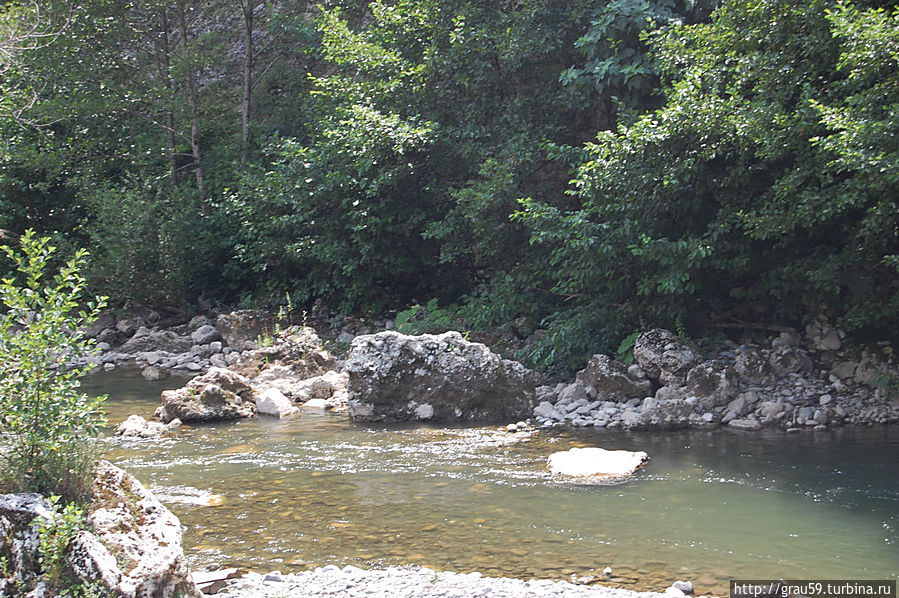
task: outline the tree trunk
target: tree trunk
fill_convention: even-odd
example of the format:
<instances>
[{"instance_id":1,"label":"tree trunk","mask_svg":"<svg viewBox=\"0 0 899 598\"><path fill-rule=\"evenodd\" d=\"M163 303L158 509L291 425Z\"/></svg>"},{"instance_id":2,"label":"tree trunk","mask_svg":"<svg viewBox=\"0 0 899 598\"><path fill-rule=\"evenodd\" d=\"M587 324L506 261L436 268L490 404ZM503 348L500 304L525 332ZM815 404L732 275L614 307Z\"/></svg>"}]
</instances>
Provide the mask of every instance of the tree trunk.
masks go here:
<instances>
[{"instance_id":1,"label":"tree trunk","mask_svg":"<svg viewBox=\"0 0 899 598\"><path fill-rule=\"evenodd\" d=\"M162 33L160 42L159 65L165 88L171 98L174 87L171 77L171 71L170 56L171 50L169 42L170 30L166 10L162 9L159 14ZM168 146L168 154L171 172L171 186L174 191L178 181L178 173L176 151L176 139L174 125L174 116L171 109L167 109L165 113L165 121L164 125Z\"/></svg>"},{"instance_id":2,"label":"tree trunk","mask_svg":"<svg viewBox=\"0 0 899 598\"><path fill-rule=\"evenodd\" d=\"M249 146L249 132L251 113L252 80L255 50L253 37L254 27L254 14L258 4L257 0L241 0L241 6L244 18L245 34L245 53L243 71L242 124L242 136L241 163L246 163Z\"/></svg>"},{"instance_id":3,"label":"tree trunk","mask_svg":"<svg viewBox=\"0 0 899 598\"><path fill-rule=\"evenodd\" d=\"M179 22L182 53L185 64L185 73L187 88L187 95L191 124L191 130L190 141L195 170L197 186L200 197L200 204L204 213L208 213L209 209L206 199L205 180L199 143L200 131L197 104L197 90L189 48L184 0L178 0L176 4Z\"/></svg>"}]
</instances>

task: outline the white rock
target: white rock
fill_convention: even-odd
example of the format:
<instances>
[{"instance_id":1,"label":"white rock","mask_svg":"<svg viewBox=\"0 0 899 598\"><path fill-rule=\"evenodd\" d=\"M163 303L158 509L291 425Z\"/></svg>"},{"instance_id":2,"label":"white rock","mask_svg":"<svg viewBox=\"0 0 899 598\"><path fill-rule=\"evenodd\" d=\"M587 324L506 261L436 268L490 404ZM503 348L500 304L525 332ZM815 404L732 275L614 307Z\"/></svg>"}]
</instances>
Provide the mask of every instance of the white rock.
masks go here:
<instances>
[{"instance_id":1,"label":"white rock","mask_svg":"<svg viewBox=\"0 0 899 598\"><path fill-rule=\"evenodd\" d=\"M281 418L290 416L297 412L297 409L285 395L279 390L275 388L270 388L256 396L256 410L258 414L271 415Z\"/></svg>"},{"instance_id":2,"label":"white rock","mask_svg":"<svg viewBox=\"0 0 899 598\"><path fill-rule=\"evenodd\" d=\"M641 451L635 452L620 450L607 450L596 447L576 448L551 454L548 459L547 466L551 473L557 476L585 478L619 478L629 476L639 469L648 459L647 453Z\"/></svg>"},{"instance_id":3,"label":"white rock","mask_svg":"<svg viewBox=\"0 0 899 598\"><path fill-rule=\"evenodd\" d=\"M670 598L685 598L685 593L681 590L672 586L666 589L663 596Z\"/></svg>"},{"instance_id":4,"label":"white rock","mask_svg":"<svg viewBox=\"0 0 899 598\"><path fill-rule=\"evenodd\" d=\"M157 437L168 430L166 426L157 422L149 422L141 416L136 414L128 417L123 423L119 425L116 431L117 436L136 438L148 438Z\"/></svg>"},{"instance_id":5,"label":"white rock","mask_svg":"<svg viewBox=\"0 0 899 598\"><path fill-rule=\"evenodd\" d=\"M422 404L415 408L414 413L417 419L422 420L428 420L434 417L435 412L434 408L431 404Z\"/></svg>"},{"instance_id":6,"label":"white rock","mask_svg":"<svg viewBox=\"0 0 899 598\"><path fill-rule=\"evenodd\" d=\"M303 408L311 409L324 410L328 409L329 405L328 401L325 399L315 398L309 400L302 404Z\"/></svg>"},{"instance_id":7,"label":"white rock","mask_svg":"<svg viewBox=\"0 0 899 598\"><path fill-rule=\"evenodd\" d=\"M692 582L688 581L684 581L678 580L673 583L671 587L677 589L681 591L685 594L692 594L694 589Z\"/></svg>"}]
</instances>

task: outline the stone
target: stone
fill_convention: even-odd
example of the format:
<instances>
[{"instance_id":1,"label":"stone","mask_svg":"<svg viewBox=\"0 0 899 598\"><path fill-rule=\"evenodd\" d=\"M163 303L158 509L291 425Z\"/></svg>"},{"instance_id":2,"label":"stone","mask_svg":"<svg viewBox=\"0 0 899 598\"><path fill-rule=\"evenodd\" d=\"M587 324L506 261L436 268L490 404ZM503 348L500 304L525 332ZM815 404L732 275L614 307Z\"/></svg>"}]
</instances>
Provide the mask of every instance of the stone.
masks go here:
<instances>
[{"instance_id":1,"label":"stone","mask_svg":"<svg viewBox=\"0 0 899 598\"><path fill-rule=\"evenodd\" d=\"M599 481L625 478L636 472L649 458L646 452L635 452L620 450L608 450L596 447L584 448L576 448L565 451L557 452L550 455L547 461L547 467L552 474L559 478L576 478L583 481Z\"/></svg>"},{"instance_id":2,"label":"stone","mask_svg":"<svg viewBox=\"0 0 899 598\"><path fill-rule=\"evenodd\" d=\"M746 419L733 419L728 423L728 427L739 430L750 431L755 431L761 429L761 424L757 420L748 418Z\"/></svg>"},{"instance_id":3,"label":"stone","mask_svg":"<svg viewBox=\"0 0 899 598\"><path fill-rule=\"evenodd\" d=\"M97 335L96 339L98 343L104 343L112 347L120 346L125 341L127 337L116 329L111 327L102 331Z\"/></svg>"},{"instance_id":4,"label":"stone","mask_svg":"<svg viewBox=\"0 0 899 598\"><path fill-rule=\"evenodd\" d=\"M273 315L263 311L255 310L242 310L220 315L216 320L215 327L227 345L240 349L248 341L254 341L260 337L272 334L275 328L275 319Z\"/></svg>"},{"instance_id":5,"label":"stone","mask_svg":"<svg viewBox=\"0 0 899 598\"><path fill-rule=\"evenodd\" d=\"M854 376L858 363L851 360L844 360L834 364L830 371L830 374L841 380L845 380Z\"/></svg>"},{"instance_id":6,"label":"stone","mask_svg":"<svg viewBox=\"0 0 899 598\"><path fill-rule=\"evenodd\" d=\"M355 337L354 335L348 332L341 332L336 339L338 343L348 345L352 342Z\"/></svg>"},{"instance_id":7,"label":"stone","mask_svg":"<svg viewBox=\"0 0 899 598\"><path fill-rule=\"evenodd\" d=\"M255 414L255 392L251 386L248 379L233 371L212 367L204 374L191 380L181 389L163 391L161 396L166 422L177 417L183 421L209 421L249 417Z\"/></svg>"},{"instance_id":8,"label":"stone","mask_svg":"<svg viewBox=\"0 0 899 598\"><path fill-rule=\"evenodd\" d=\"M667 598L685 598L685 593L678 588L672 586L665 589L663 596Z\"/></svg>"},{"instance_id":9,"label":"stone","mask_svg":"<svg viewBox=\"0 0 899 598\"><path fill-rule=\"evenodd\" d=\"M626 422L622 420L626 427L633 429L677 429L689 425L691 416L694 412L694 405L687 399L668 399L658 404L654 409L641 413L635 422Z\"/></svg>"},{"instance_id":10,"label":"stone","mask_svg":"<svg viewBox=\"0 0 899 598\"><path fill-rule=\"evenodd\" d=\"M741 346L737 351L734 365L734 369L741 380L747 383L756 384L765 384L773 380L775 376L775 372L773 367L765 354L756 347L746 346Z\"/></svg>"},{"instance_id":11,"label":"stone","mask_svg":"<svg viewBox=\"0 0 899 598\"><path fill-rule=\"evenodd\" d=\"M141 327L146 325L146 322L143 317L136 316L134 317L126 317L118 320L115 326L117 330L126 336L130 337Z\"/></svg>"},{"instance_id":12,"label":"stone","mask_svg":"<svg viewBox=\"0 0 899 598\"><path fill-rule=\"evenodd\" d=\"M585 368L577 373L576 380L588 388L593 387L595 391L591 398L598 397L604 400L623 402L635 397L645 397L651 393L651 383L648 379L632 376L627 365L613 360L608 355L598 354L590 358ZM585 388L585 394L590 395Z\"/></svg>"},{"instance_id":13,"label":"stone","mask_svg":"<svg viewBox=\"0 0 899 598\"><path fill-rule=\"evenodd\" d=\"M323 348L321 340L312 328L293 326L282 331L271 337L271 344L243 352L239 367L234 368L240 373L250 378L255 378L276 365L280 365L292 371L294 381L321 375L336 368L336 361L332 355ZM282 389L289 398L291 394Z\"/></svg>"},{"instance_id":14,"label":"stone","mask_svg":"<svg viewBox=\"0 0 899 598\"><path fill-rule=\"evenodd\" d=\"M118 588L122 579L122 572L119 568L116 558L102 543L96 535L82 530L77 533L70 543L66 553L66 561L75 578L87 584L98 584L105 588Z\"/></svg>"},{"instance_id":15,"label":"stone","mask_svg":"<svg viewBox=\"0 0 899 598\"><path fill-rule=\"evenodd\" d=\"M84 329L84 336L87 338L97 338L103 330L115 328L116 324L116 320L113 314L107 311L100 314L96 320L89 326Z\"/></svg>"},{"instance_id":16,"label":"stone","mask_svg":"<svg viewBox=\"0 0 899 598\"><path fill-rule=\"evenodd\" d=\"M575 382L568 385L559 393L557 403L570 404L578 400L587 398L586 389L583 383L579 382Z\"/></svg>"},{"instance_id":17,"label":"stone","mask_svg":"<svg viewBox=\"0 0 899 598\"><path fill-rule=\"evenodd\" d=\"M658 379L662 385L683 385L688 371L698 361L695 352L669 331L661 329L654 329L640 335L636 340L634 348L634 357L637 363L650 379Z\"/></svg>"},{"instance_id":18,"label":"stone","mask_svg":"<svg viewBox=\"0 0 899 598\"><path fill-rule=\"evenodd\" d=\"M38 519L53 518L53 509L47 499L36 493L24 493L20 494L0 494L0 553L6 560L5 569L12 573L12 581L18 585L25 586L36 578L40 570L38 553L39 539Z\"/></svg>"},{"instance_id":19,"label":"stone","mask_svg":"<svg viewBox=\"0 0 899 598\"><path fill-rule=\"evenodd\" d=\"M194 331L190 335L193 342L199 345L206 345L215 341L220 341L222 337L218 330L213 326L209 324L205 324Z\"/></svg>"},{"instance_id":20,"label":"stone","mask_svg":"<svg viewBox=\"0 0 899 598\"><path fill-rule=\"evenodd\" d=\"M408 336L394 331L385 331L377 334L355 337L343 366L348 376L348 394L350 415L357 421L404 421L417 418L416 410L420 404L430 404L435 411L430 421L488 421L520 419L532 415L535 397L536 375L519 363L503 359L489 350L485 345L468 341L460 333L452 331L439 335Z\"/></svg>"},{"instance_id":21,"label":"stone","mask_svg":"<svg viewBox=\"0 0 899 598\"><path fill-rule=\"evenodd\" d=\"M322 410L326 410L329 408L329 404L327 400L323 399L311 399L302 404L302 407L308 409Z\"/></svg>"},{"instance_id":22,"label":"stone","mask_svg":"<svg viewBox=\"0 0 899 598\"><path fill-rule=\"evenodd\" d=\"M694 590L693 582L688 581L684 581L678 580L673 583L671 587L675 588L681 591L685 594L692 594Z\"/></svg>"},{"instance_id":23,"label":"stone","mask_svg":"<svg viewBox=\"0 0 899 598\"><path fill-rule=\"evenodd\" d=\"M533 415L536 417L541 417L551 419L555 410L554 405L547 401L542 401L534 408Z\"/></svg>"},{"instance_id":24,"label":"stone","mask_svg":"<svg viewBox=\"0 0 899 598\"><path fill-rule=\"evenodd\" d=\"M769 358L769 362L778 375L784 375L812 370L812 363L807 353L802 349L785 345L772 350Z\"/></svg>"},{"instance_id":25,"label":"stone","mask_svg":"<svg viewBox=\"0 0 899 598\"><path fill-rule=\"evenodd\" d=\"M223 345L220 340L216 340L209 343L209 348L212 353L215 354L221 353L223 349Z\"/></svg>"},{"instance_id":26,"label":"stone","mask_svg":"<svg viewBox=\"0 0 899 598\"><path fill-rule=\"evenodd\" d=\"M728 404L739 392L738 376L734 368L724 361L715 360L703 362L690 369L687 374L684 394L697 397L701 408L707 410Z\"/></svg>"},{"instance_id":27,"label":"stone","mask_svg":"<svg viewBox=\"0 0 899 598\"><path fill-rule=\"evenodd\" d=\"M295 414L298 410L288 398L276 388L269 388L256 396L256 410L257 414L271 415L280 418L288 417Z\"/></svg>"},{"instance_id":28,"label":"stone","mask_svg":"<svg viewBox=\"0 0 899 598\"><path fill-rule=\"evenodd\" d=\"M147 366L141 370L141 375L144 380L151 381L155 381L163 379L168 376L167 375L164 370L153 366Z\"/></svg>"},{"instance_id":29,"label":"stone","mask_svg":"<svg viewBox=\"0 0 899 598\"><path fill-rule=\"evenodd\" d=\"M182 336L172 331L165 330L163 331L151 331L147 334L139 337L132 338L127 341L121 346L120 351L127 353L134 354L145 352L163 351L174 354L179 354L189 351L194 342L189 336Z\"/></svg>"},{"instance_id":30,"label":"stone","mask_svg":"<svg viewBox=\"0 0 899 598\"><path fill-rule=\"evenodd\" d=\"M141 416L135 414L130 416L116 428L115 435L128 438L151 438L158 437L168 430L167 426L158 422L150 422Z\"/></svg>"},{"instance_id":31,"label":"stone","mask_svg":"<svg viewBox=\"0 0 899 598\"><path fill-rule=\"evenodd\" d=\"M203 315L197 315L192 318L188 323L188 328L193 331L198 329L206 325L212 324L212 322L207 316Z\"/></svg>"},{"instance_id":32,"label":"stone","mask_svg":"<svg viewBox=\"0 0 899 598\"><path fill-rule=\"evenodd\" d=\"M819 405L823 406L827 406L833 402L833 398L830 394L826 394L819 397Z\"/></svg>"},{"instance_id":33,"label":"stone","mask_svg":"<svg viewBox=\"0 0 899 598\"><path fill-rule=\"evenodd\" d=\"M88 520L101 545L114 555L117 562L128 565L120 574L118 584L109 590L117 596L172 598L176 596L199 597L200 593L193 582L182 547L182 534L180 521L134 477L106 461L98 461L91 489L92 499L89 507ZM108 561L104 555L99 560L101 564Z\"/></svg>"}]
</instances>

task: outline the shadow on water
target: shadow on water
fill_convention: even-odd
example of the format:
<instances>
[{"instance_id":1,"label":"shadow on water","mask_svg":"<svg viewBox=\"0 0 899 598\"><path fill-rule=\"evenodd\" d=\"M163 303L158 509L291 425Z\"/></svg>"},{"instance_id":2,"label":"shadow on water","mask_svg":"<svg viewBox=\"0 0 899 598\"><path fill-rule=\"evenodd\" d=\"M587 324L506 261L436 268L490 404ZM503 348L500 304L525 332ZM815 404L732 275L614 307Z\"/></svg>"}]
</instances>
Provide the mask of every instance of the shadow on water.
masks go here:
<instances>
[{"instance_id":1,"label":"shadow on water","mask_svg":"<svg viewBox=\"0 0 899 598\"><path fill-rule=\"evenodd\" d=\"M891 428L851 429L795 435L717 431L638 433L603 431L553 431L513 436L495 428L355 426L340 416L307 412L285 421L263 418L182 428L176 435L162 440L127 443L107 438L107 456L148 484L186 524L185 544L194 567L213 563L289 571L330 563L372 566L413 563L441 569L528 578L594 575L611 565L617 586L661 590L676 579L692 579L700 593L726 594L730 578L896 578L899 571L899 433ZM576 445L648 451L652 459L630 482L613 486L558 485L544 469L547 455ZM111 394L107 411L113 424L134 413L150 418L163 388L180 386L183 380L146 383L136 374L116 370L87 381L88 392Z\"/></svg>"}]
</instances>

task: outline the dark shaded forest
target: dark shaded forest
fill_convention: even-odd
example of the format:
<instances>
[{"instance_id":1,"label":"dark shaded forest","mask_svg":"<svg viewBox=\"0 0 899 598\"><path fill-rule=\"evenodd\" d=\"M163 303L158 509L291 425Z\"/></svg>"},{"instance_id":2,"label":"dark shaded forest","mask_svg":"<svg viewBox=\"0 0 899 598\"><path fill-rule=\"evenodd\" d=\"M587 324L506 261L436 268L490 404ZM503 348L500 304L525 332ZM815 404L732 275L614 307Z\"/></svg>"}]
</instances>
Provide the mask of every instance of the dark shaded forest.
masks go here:
<instances>
[{"instance_id":1,"label":"dark shaded forest","mask_svg":"<svg viewBox=\"0 0 899 598\"><path fill-rule=\"evenodd\" d=\"M92 291L109 296L111 304L143 303L305 309L318 300L343 314L387 313L426 303L478 330L511 323L522 336L546 329L524 357L540 368L573 368L595 352L611 352L633 331L660 324L686 335L743 327L777 329L825 316L858 341L893 338L899 327L899 15L895 2L802 0L573 0L402 0L365 3L241 0L37 1L0 7L0 227L6 243L30 228L53 238L62 260L84 246L90 251L85 273Z\"/></svg>"}]
</instances>

